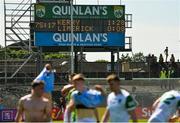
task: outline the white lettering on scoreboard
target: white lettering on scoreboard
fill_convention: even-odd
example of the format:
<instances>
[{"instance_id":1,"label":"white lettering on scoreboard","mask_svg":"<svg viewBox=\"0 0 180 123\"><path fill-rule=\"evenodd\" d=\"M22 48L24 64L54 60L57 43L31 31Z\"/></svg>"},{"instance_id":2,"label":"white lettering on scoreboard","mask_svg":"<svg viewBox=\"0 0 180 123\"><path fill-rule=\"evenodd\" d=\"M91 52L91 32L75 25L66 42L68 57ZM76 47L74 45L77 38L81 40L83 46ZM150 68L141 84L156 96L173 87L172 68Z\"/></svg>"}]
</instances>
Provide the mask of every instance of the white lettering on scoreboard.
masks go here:
<instances>
[{"instance_id":1,"label":"white lettering on scoreboard","mask_svg":"<svg viewBox=\"0 0 180 123\"><path fill-rule=\"evenodd\" d=\"M81 8L83 7L81 6L74 6L73 8L73 12L77 15L106 15L108 14L107 7L108 6L95 6L89 7L91 6L86 6L85 10ZM71 7L69 6L56 6L58 5L54 6L52 9L52 12L56 15L70 15L71 13Z\"/></svg>"},{"instance_id":2,"label":"white lettering on scoreboard","mask_svg":"<svg viewBox=\"0 0 180 123\"><path fill-rule=\"evenodd\" d=\"M84 37L81 33L76 33L78 34L73 34L73 40L76 42L107 42L108 40L107 33L95 33L91 34L87 33ZM53 40L56 42L71 42L71 34L69 33L55 33L53 36Z\"/></svg>"}]
</instances>

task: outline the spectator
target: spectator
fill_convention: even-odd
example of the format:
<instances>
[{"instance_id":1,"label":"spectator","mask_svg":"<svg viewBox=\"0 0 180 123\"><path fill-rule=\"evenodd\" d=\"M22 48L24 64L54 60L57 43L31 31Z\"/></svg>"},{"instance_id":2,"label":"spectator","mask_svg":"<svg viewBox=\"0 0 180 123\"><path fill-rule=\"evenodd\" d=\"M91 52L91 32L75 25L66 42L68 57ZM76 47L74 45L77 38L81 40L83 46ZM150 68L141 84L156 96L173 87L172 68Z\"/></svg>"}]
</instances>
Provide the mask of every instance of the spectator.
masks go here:
<instances>
[{"instance_id":1,"label":"spectator","mask_svg":"<svg viewBox=\"0 0 180 123\"><path fill-rule=\"evenodd\" d=\"M164 61L163 56L164 55L160 54L159 59L159 63L163 63Z\"/></svg>"},{"instance_id":2,"label":"spectator","mask_svg":"<svg viewBox=\"0 0 180 123\"><path fill-rule=\"evenodd\" d=\"M150 77L157 78L159 77L159 74L161 69L158 63L157 64L157 59L153 54L152 57L153 55L152 62L150 65L150 74L151 72Z\"/></svg>"},{"instance_id":3,"label":"spectator","mask_svg":"<svg viewBox=\"0 0 180 123\"><path fill-rule=\"evenodd\" d=\"M60 97L59 102L60 100L60 108L62 112L64 112L66 107L66 102L64 97Z\"/></svg>"},{"instance_id":4,"label":"spectator","mask_svg":"<svg viewBox=\"0 0 180 123\"><path fill-rule=\"evenodd\" d=\"M172 53L172 57L170 61L171 61L170 64L169 68L172 70L173 70L173 75L172 73L171 78L177 78L178 76L178 66L176 62L175 63L175 58L173 58L174 56Z\"/></svg>"},{"instance_id":5,"label":"spectator","mask_svg":"<svg viewBox=\"0 0 180 123\"><path fill-rule=\"evenodd\" d=\"M168 78L175 78L175 71L172 66L171 68L170 66L168 73ZM174 89L175 85L174 86L174 82L170 82L168 84L169 86L169 90Z\"/></svg>"},{"instance_id":6,"label":"spectator","mask_svg":"<svg viewBox=\"0 0 180 123\"><path fill-rule=\"evenodd\" d=\"M167 85L166 81L162 81L167 78L167 72L163 67L160 73L161 83L161 89L165 88L166 89L167 89Z\"/></svg>"},{"instance_id":7,"label":"spectator","mask_svg":"<svg viewBox=\"0 0 180 123\"><path fill-rule=\"evenodd\" d=\"M161 71L164 66L164 59L162 54L160 54L159 58L159 62L161 69L160 67Z\"/></svg>"},{"instance_id":8,"label":"spectator","mask_svg":"<svg viewBox=\"0 0 180 123\"><path fill-rule=\"evenodd\" d=\"M166 58L165 57L165 62L167 62L168 56L168 47L166 47L165 51L164 49L165 56Z\"/></svg>"},{"instance_id":9,"label":"spectator","mask_svg":"<svg viewBox=\"0 0 180 123\"><path fill-rule=\"evenodd\" d=\"M171 54L170 62L173 63L175 62L175 59L174 54Z\"/></svg>"},{"instance_id":10,"label":"spectator","mask_svg":"<svg viewBox=\"0 0 180 123\"><path fill-rule=\"evenodd\" d=\"M57 113L55 115L54 119L56 119L56 120L60 119L62 114L64 113L66 105L65 98L64 97L60 97L59 100L59 104L56 104L55 102L54 107L59 109Z\"/></svg>"}]
</instances>

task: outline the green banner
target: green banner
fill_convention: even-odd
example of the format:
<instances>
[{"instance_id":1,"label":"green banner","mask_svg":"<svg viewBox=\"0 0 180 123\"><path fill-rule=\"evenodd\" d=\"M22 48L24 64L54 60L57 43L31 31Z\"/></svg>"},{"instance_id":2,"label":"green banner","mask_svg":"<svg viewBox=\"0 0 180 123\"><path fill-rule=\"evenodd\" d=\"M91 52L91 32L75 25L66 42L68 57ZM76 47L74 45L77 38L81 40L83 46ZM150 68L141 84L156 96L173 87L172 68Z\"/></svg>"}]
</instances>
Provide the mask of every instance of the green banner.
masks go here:
<instances>
[{"instance_id":1,"label":"green banner","mask_svg":"<svg viewBox=\"0 0 180 123\"><path fill-rule=\"evenodd\" d=\"M73 18L76 19L114 19L125 20L125 6L121 5L74 5L73 8ZM38 3L40 4L35 4L35 20L41 20L58 19L70 19L71 11L71 7L69 4L65 4L43 3Z\"/></svg>"}]
</instances>

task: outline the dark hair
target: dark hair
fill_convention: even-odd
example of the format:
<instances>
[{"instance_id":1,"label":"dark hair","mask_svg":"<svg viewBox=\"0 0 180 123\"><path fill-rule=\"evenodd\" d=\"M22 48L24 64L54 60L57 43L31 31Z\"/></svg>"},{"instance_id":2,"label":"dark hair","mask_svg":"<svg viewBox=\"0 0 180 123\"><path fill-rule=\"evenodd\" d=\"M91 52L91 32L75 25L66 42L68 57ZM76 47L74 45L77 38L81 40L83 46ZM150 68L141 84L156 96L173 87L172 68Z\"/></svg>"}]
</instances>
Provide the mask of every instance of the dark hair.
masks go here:
<instances>
[{"instance_id":1,"label":"dark hair","mask_svg":"<svg viewBox=\"0 0 180 123\"><path fill-rule=\"evenodd\" d=\"M32 82L31 85L31 86L33 89L40 85L44 85L44 82L40 80L36 80Z\"/></svg>"},{"instance_id":2,"label":"dark hair","mask_svg":"<svg viewBox=\"0 0 180 123\"><path fill-rule=\"evenodd\" d=\"M48 64L45 65L45 67L47 70L51 70L52 69L52 65L48 63Z\"/></svg>"},{"instance_id":3,"label":"dark hair","mask_svg":"<svg viewBox=\"0 0 180 123\"><path fill-rule=\"evenodd\" d=\"M113 81L120 81L119 77L117 75L113 74L112 74L108 76L107 77L106 79L108 82Z\"/></svg>"}]
</instances>

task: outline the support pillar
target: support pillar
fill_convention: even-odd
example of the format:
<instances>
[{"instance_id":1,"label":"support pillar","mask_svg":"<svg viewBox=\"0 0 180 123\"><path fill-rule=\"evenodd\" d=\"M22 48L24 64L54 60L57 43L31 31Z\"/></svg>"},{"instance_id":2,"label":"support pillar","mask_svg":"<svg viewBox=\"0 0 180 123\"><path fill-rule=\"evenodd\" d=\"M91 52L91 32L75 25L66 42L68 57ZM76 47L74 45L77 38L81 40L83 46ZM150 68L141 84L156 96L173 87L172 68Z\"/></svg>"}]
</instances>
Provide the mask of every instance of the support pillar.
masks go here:
<instances>
[{"instance_id":1,"label":"support pillar","mask_svg":"<svg viewBox=\"0 0 180 123\"><path fill-rule=\"evenodd\" d=\"M73 72L78 73L78 55L77 57L78 52L75 52L74 65L75 71Z\"/></svg>"},{"instance_id":2,"label":"support pillar","mask_svg":"<svg viewBox=\"0 0 180 123\"><path fill-rule=\"evenodd\" d=\"M38 75L41 71L43 66L41 65L43 64L42 61L42 47L38 47L38 52L36 58L36 74Z\"/></svg>"},{"instance_id":3,"label":"support pillar","mask_svg":"<svg viewBox=\"0 0 180 123\"><path fill-rule=\"evenodd\" d=\"M120 76L120 64L119 51L119 47L117 50L117 74L119 78Z\"/></svg>"},{"instance_id":4,"label":"support pillar","mask_svg":"<svg viewBox=\"0 0 180 123\"><path fill-rule=\"evenodd\" d=\"M115 52L111 51L111 71L113 74L115 65L114 58L115 60L114 56L114 53Z\"/></svg>"}]
</instances>

